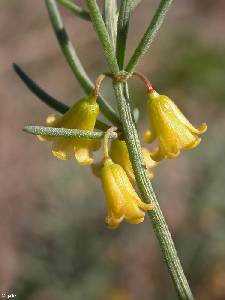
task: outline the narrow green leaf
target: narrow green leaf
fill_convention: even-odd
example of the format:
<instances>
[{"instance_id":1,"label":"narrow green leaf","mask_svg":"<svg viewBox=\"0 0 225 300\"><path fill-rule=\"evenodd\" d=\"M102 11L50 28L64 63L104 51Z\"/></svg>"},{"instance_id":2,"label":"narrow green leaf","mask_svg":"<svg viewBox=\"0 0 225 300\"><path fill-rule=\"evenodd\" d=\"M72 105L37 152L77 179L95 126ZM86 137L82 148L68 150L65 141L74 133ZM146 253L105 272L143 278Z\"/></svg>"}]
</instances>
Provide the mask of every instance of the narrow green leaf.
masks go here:
<instances>
[{"instance_id":1,"label":"narrow green leaf","mask_svg":"<svg viewBox=\"0 0 225 300\"><path fill-rule=\"evenodd\" d=\"M19 77L32 93L33 93L43 102L52 108L61 113L64 114L70 107L58 100L51 96L46 92L35 82L16 64L13 64L13 67L15 71Z\"/></svg>"},{"instance_id":2,"label":"narrow green leaf","mask_svg":"<svg viewBox=\"0 0 225 300\"><path fill-rule=\"evenodd\" d=\"M124 65L125 54L126 48L126 44L128 31L130 14L132 9L133 0L123 0L121 2L119 14L117 32L117 43L116 54L118 62L120 69L123 69Z\"/></svg>"},{"instance_id":3,"label":"narrow green leaf","mask_svg":"<svg viewBox=\"0 0 225 300\"><path fill-rule=\"evenodd\" d=\"M119 69L115 55L114 50L111 43L111 39L110 38L103 19L102 16L101 12L97 3L96 0L86 0L86 1L92 21L94 27L98 35L100 42L101 42L105 57L109 66L111 72L115 75L119 73Z\"/></svg>"},{"instance_id":4,"label":"narrow green leaf","mask_svg":"<svg viewBox=\"0 0 225 300\"><path fill-rule=\"evenodd\" d=\"M76 137L81 138L98 139L102 139L104 136L105 132L103 131L90 131L75 129L59 128L47 127L39 126L35 126L29 125L31 126L25 126L22 130L26 132L35 135L49 136L56 137L68 137L72 138ZM114 139L118 137L117 133L114 132L109 136Z\"/></svg>"},{"instance_id":5,"label":"narrow green leaf","mask_svg":"<svg viewBox=\"0 0 225 300\"><path fill-rule=\"evenodd\" d=\"M56 99L50 95L45 91L30 77L17 65L13 63L13 67L15 71L19 77L32 93L34 93L42 102L46 104L50 107L63 114L67 111L70 107L60 101ZM97 120L96 123L96 128L99 129L103 130L107 130L110 126L101 121Z\"/></svg>"},{"instance_id":6,"label":"narrow green leaf","mask_svg":"<svg viewBox=\"0 0 225 300\"><path fill-rule=\"evenodd\" d=\"M137 65L148 49L152 43L157 33L161 26L169 8L173 0L161 0L159 5L152 19L151 20L149 25L140 42L134 52L126 68L127 72L132 74L134 71Z\"/></svg>"},{"instance_id":7,"label":"narrow green leaf","mask_svg":"<svg viewBox=\"0 0 225 300\"><path fill-rule=\"evenodd\" d=\"M83 19L87 21L90 21L90 17L89 13L80 7L69 0L57 0L57 2L63 6L68 9L73 13Z\"/></svg>"},{"instance_id":8,"label":"narrow green leaf","mask_svg":"<svg viewBox=\"0 0 225 300\"><path fill-rule=\"evenodd\" d=\"M114 51L115 53L116 49L117 31L117 23L118 19L117 10L117 1L115 0L105 0L104 5L104 19L107 31L111 40Z\"/></svg>"}]
</instances>

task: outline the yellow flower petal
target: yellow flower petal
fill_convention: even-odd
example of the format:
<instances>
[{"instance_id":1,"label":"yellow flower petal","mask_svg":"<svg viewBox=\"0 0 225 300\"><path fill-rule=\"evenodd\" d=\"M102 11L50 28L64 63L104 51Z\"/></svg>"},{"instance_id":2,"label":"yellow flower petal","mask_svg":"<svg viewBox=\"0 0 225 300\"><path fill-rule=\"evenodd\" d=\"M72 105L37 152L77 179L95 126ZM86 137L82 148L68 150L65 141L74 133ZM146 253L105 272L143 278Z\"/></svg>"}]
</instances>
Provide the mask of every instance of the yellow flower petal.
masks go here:
<instances>
[{"instance_id":1,"label":"yellow flower petal","mask_svg":"<svg viewBox=\"0 0 225 300\"><path fill-rule=\"evenodd\" d=\"M46 119L46 125L52 127L54 127L54 123L55 125L56 123L60 117L55 114L50 114Z\"/></svg>"},{"instance_id":2,"label":"yellow flower petal","mask_svg":"<svg viewBox=\"0 0 225 300\"><path fill-rule=\"evenodd\" d=\"M61 160L69 160L74 158L74 151L73 142L68 139L61 137L62 138L57 138L57 140L53 143L52 148L52 154L56 157Z\"/></svg>"},{"instance_id":3,"label":"yellow flower petal","mask_svg":"<svg viewBox=\"0 0 225 300\"><path fill-rule=\"evenodd\" d=\"M80 148L76 150L75 151L75 156L78 162L82 165L89 165L93 163L93 158L90 157L90 154L88 148Z\"/></svg>"},{"instance_id":4,"label":"yellow flower petal","mask_svg":"<svg viewBox=\"0 0 225 300\"><path fill-rule=\"evenodd\" d=\"M151 204L146 204L141 201L134 189L125 171L120 165L113 163L111 159L106 159L104 165L101 170L101 178L103 189L105 193L107 202L108 214L106 221L110 229L114 229L118 227L121 222L125 219L129 223L133 224L137 224L143 222L145 214L144 210L145 211L153 209L155 207Z\"/></svg>"},{"instance_id":5,"label":"yellow flower petal","mask_svg":"<svg viewBox=\"0 0 225 300\"><path fill-rule=\"evenodd\" d=\"M169 159L177 157L182 149L192 149L200 143L201 139L197 137L197 134L201 134L205 132L207 128L207 126L204 122L199 128L195 128L185 117L175 104L167 96L163 96L156 93L156 92L149 93L148 106L149 118L152 129L152 135L149 130L145 132L145 141L149 143L153 141L156 136L159 144L159 147L151 153L151 158L156 161L160 161L161 159L165 158Z\"/></svg>"},{"instance_id":6,"label":"yellow flower petal","mask_svg":"<svg viewBox=\"0 0 225 300\"><path fill-rule=\"evenodd\" d=\"M46 120L46 125L51 127L77 129L93 131L99 111L99 107L96 101L96 97L90 95L90 97L79 100L73 107L71 107L61 118L54 114L49 115ZM52 153L54 156L62 160L72 159L76 158L79 163L84 165L88 165L93 163L93 159L91 156L92 152L98 150L101 145L101 141L96 141L84 138L55 137L45 136L38 136L39 140L44 141L53 141Z\"/></svg>"},{"instance_id":7,"label":"yellow flower petal","mask_svg":"<svg viewBox=\"0 0 225 300\"><path fill-rule=\"evenodd\" d=\"M156 135L149 130L147 130L146 132L145 130L144 137L145 142L150 144L151 143L156 139Z\"/></svg>"},{"instance_id":8,"label":"yellow flower petal","mask_svg":"<svg viewBox=\"0 0 225 300\"><path fill-rule=\"evenodd\" d=\"M126 173L129 178L130 181L133 182L135 181L135 177L133 171L132 165L130 161L129 156L128 150L126 145L126 141L117 139L112 141L110 151L110 157L112 158L113 162L122 166ZM151 158L148 150L144 148L142 148L142 150L146 166L148 170L149 174L149 178L153 178L153 172L150 170L157 164Z\"/></svg>"},{"instance_id":9,"label":"yellow flower petal","mask_svg":"<svg viewBox=\"0 0 225 300\"><path fill-rule=\"evenodd\" d=\"M133 171L133 170L129 157L129 155L127 147L125 142L126 141L117 139L112 141L110 151L110 156L114 163L121 165L127 174L129 178L131 181L135 181L135 177Z\"/></svg>"}]
</instances>

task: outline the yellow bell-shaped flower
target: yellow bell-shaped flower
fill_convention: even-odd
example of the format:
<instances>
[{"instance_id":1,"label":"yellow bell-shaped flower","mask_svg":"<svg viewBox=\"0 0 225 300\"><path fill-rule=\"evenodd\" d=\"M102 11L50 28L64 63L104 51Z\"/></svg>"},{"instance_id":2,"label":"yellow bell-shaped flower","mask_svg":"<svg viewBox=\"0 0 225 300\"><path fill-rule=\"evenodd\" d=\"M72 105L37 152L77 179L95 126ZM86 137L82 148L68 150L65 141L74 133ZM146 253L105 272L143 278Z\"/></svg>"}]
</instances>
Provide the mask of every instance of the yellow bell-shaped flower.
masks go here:
<instances>
[{"instance_id":1,"label":"yellow bell-shaped flower","mask_svg":"<svg viewBox=\"0 0 225 300\"><path fill-rule=\"evenodd\" d=\"M110 151L110 157L112 158L113 162L122 166L130 180L131 181L135 181L135 177L133 171L132 165L130 161L129 156L128 150L126 144L127 143L123 140L116 139L112 141ZM154 176L152 169L157 163L150 157L150 153L149 152L146 148L142 148L142 151L144 158L147 170L148 170L149 179L152 179Z\"/></svg>"},{"instance_id":2,"label":"yellow bell-shaped flower","mask_svg":"<svg viewBox=\"0 0 225 300\"><path fill-rule=\"evenodd\" d=\"M116 229L119 225L124 219L129 223L134 224L138 224L144 221L145 211L152 210L154 206L151 204L147 204L141 201L134 189L126 173L123 168L119 165L114 163L109 157L104 160L104 164L101 170L101 180L104 191L105 192L108 210L108 216L106 217L106 221L108 228L112 229Z\"/></svg>"},{"instance_id":3,"label":"yellow bell-shaped flower","mask_svg":"<svg viewBox=\"0 0 225 300\"><path fill-rule=\"evenodd\" d=\"M92 131L94 129L97 117L99 113L99 106L96 101L98 97L92 96L82 99L75 103L62 117L58 117L55 115L51 115L47 117L46 122L47 126L60 128L64 128L86 130ZM54 137L47 136L38 136L41 141L53 141L52 150L52 154L56 157L62 160L66 160L76 158L79 163L83 165L87 165L92 164L93 160L91 156L93 151L96 151L100 147L100 143L101 142L85 138Z\"/></svg>"},{"instance_id":4,"label":"yellow bell-shaped flower","mask_svg":"<svg viewBox=\"0 0 225 300\"><path fill-rule=\"evenodd\" d=\"M164 158L171 159L179 155L181 149L193 149L201 142L201 138L198 137L197 134L201 134L205 132L207 128L206 123L203 123L199 128L195 128L186 118L174 103L171 99L164 95L160 95L155 91L153 90L149 92L148 106L148 110L152 132L146 130L144 138L146 142L149 143L153 142L156 138L158 139L159 147L154 150L151 154L152 160L159 161Z\"/></svg>"}]
</instances>

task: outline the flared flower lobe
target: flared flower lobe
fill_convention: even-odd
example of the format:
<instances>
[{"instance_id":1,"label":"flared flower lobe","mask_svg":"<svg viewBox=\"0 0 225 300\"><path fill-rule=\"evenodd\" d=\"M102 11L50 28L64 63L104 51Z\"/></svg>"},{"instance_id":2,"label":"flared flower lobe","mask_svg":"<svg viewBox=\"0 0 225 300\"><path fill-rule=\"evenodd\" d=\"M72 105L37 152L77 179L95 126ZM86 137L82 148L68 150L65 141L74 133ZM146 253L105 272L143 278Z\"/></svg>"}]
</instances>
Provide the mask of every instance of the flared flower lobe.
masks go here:
<instances>
[{"instance_id":1,"label":"flared flower lobe","mask_svg":"<svg viewBox=\"0 0 225 300\"><path fill-rule=\"evenodd\" d=\"M152 131L146 131L144 137L144 138L147 143L152 143L157 137L159 145L160 146L151 152L151 156L153 160L158 161L162 160L163 158L170 159L177 157L182 149L193 149L201 142L201 138L198 137L198 135L204 133L207 129L206 123L204 123L199 127L197 128L192 125L174 103L171 99L166 96L160 95L154 91L149 92L148 107L148 113Z\"/></svg>"},{"instance_id":2,"label":"flared flower lobe","mask_svg":"<svg viewBox=\"0 0 225 300\"><path fill-rule=\"evenodd\" d=\"M62 117L58 117L52 114L47 117L46 122L47 126L61 128L67 128L74 129L87 130L91 131L94 129L97 117L99 113L99 107L96 101L96 97L90 95L90 97L79 100L76 104L67 111ZM39 136L40 141L53 141L52 150L52 154L59 159L66 160L75 158L80 164L87 165L93 163L92 152L97 150L100 146L100 141L97 141L85 138L56 137L45 136Z\"/></svg>"},{"instance_id":3,"label":"flared flower lobe","mask_svg":"<svg viewBox=\"0 0 225 300\"><path fill-rule=\"evenodd\" d=\"M106 221L108 228L112 229L116 229L119 225L124 219L129 223L134 224L138 224L144 221L145 211L153 209L153 205L142 202L135 191L126 173L120 165L113 163L111 159L107 159L104 161L104 165L101 170L101 180L102 184L106 197L108 212L108 216L106 217Z\"/></svg>"}]
</instances>

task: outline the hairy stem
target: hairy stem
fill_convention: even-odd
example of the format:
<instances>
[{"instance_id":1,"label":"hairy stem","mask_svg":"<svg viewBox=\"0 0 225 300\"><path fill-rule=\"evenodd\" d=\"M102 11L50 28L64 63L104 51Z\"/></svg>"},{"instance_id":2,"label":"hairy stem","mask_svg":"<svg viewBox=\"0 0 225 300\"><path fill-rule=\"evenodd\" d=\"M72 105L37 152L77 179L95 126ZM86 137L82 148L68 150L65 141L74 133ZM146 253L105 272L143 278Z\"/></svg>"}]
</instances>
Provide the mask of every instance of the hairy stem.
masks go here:
<instances>
[{"instance_id":1,"label":"hairy stem","mask_svg":"<svg viewBox=\"0 0 225 300\"><path fill-rule=\"evenodd\" d=\"M103 19L99 8L96 2L91 0L86 0L90 13L93 25L97 33L103 49L104 55L111 71L113 75L116 75L119 71L119 69L114 50L111 44L111 40L106 28L105 24Z\"/></svg>"},{"instance_id":2,"label":"hairy stem","mask_svg":"<svg viewBox=\"0 0 225 300\"><path fill-rule=\"evenodd\" d=\"M75 137L80 138L97 139L101 139L105 136L105 131L91 131L75 129L61 128L48 127L40 126L35 126L31 125L29 126L25 126L22 130L26 132L35 135L49 136L58 137L68 137L73 138ZM109 137L114 139L118 137L118 134L115 132L111 132L109 136Z\"/></svg>"},{"instance_id":3,"label":"hairy stem","mask_svg":"<svg viewBox=\"0 0 225 300\"><path fill-rule=\"evenodd\" d=\"M147 203L155 203L155 209L149 212L152 223L163 254L163 256L168 268L179 296L183 300L192 300L194 299L189 286L176 251L174 243L160 207L147 174L145 164L142 156L140 143L136 129L133 120L128 99L124 97L123 88L122 84L120 83L114 87L118 104L119 112L122 120L123 130L135 176L143 201Z\"/></svg>"},{"instance_id":4,"label":"hairy stem","mask_svg":"<svg viewBox=\"0 0 225 300\"><path fill-rule=\"evenodd\" d=\"M177 254L174 243L154 192L151 183L148 178L146 171L146 168L142 154L141 147L134 121L133 120L128 97L124 93L124 88L123 84L119 82L113 84L116 97L124 135L128 149L130 158L132 165L139 190L143 199L147 203L151 203L155 205L155 209L149 212L149 215L151 219L156 236L158 239L163 256L166 263L180 299L185 300L192 300L194 299ZM111 73L115 75L118 73L118 65L112 49L108 41L108 34L103 22L101 14L97 4L95 0L86 0L92 21L104 49L105 56Z\"/></svg>"},{"instance_id":5,"label":"hairy stem","mask_svg":"<svg viewBox=\"0 0 225 300\"><path fill-rule=\"evenodd\" d=\"M121 2L119 14L117 30L117 42L116 55L118 63L120 69L123 69L126 49L126 44L128 31L130 14L132 9L133 0L125 0Z\"/></svg>"},{"instance_id":6,"label":"hairy stem","mask_svg":"<svg viewBox=\"0 0 225 300\"><path fill-rule=\"evenodd\" d=\"M109 34L110 39L112 43L112 46L115 53L116 50L117 30L117 21L118 17L117 12L117 1L115 0L105 0L104 3L104 19L107 30Z\"/></svg>"}]
</instances>

